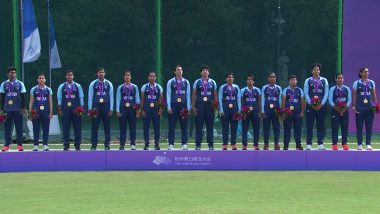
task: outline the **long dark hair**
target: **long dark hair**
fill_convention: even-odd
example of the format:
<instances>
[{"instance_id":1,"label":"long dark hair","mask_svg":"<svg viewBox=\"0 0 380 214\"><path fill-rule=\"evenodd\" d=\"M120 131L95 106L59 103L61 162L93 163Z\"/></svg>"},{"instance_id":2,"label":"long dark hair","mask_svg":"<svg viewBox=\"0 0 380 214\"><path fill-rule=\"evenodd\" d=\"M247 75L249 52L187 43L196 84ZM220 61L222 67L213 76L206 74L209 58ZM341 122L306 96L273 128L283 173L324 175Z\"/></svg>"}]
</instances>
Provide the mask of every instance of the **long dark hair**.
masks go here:
<instances>
[{"instance_id":1,"label":"long dark hair","mask_svg":"<svg viewBox=\"0 0 380 214\"><path fill-rule=\"evenodd\" d=\"M359 79L363 78L362 77L361 74L365 69L369 69L367 67L364 67L360 68L358 75Z\"/></svg>"}]
</instances>

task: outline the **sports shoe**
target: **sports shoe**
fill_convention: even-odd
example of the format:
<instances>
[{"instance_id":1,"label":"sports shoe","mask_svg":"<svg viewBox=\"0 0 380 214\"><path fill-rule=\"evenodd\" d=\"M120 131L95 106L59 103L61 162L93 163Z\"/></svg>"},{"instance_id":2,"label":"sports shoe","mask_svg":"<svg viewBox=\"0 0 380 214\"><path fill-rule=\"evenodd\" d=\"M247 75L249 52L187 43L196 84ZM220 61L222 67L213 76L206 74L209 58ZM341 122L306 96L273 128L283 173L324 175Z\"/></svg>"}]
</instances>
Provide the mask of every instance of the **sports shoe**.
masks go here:
<instances>
[{"instance_id":1,"label":"sports shoe","mask_svg":"<svg viewBox=\"0 0 380 214\"><path fill-rule=\"evenodd\" d=\"M49 151L49 149L48 145L43 145L43 151Z\"/></svg>"},{"instance_id":2,"label":"sports shoe","mask_svg":"<svg viewBox=\"0 0 380 214\"><path fill-rule=\"evenodd\" d=\"M174 145L170 144L169 143L168 150L174 150Z\"/></svg>"},{"instance_id":3,"label":"sports shoe","mask_svg":"<svg viewBox=\"0 0 380 214\"><path fill-rule=\"evenodd\" d=\"M149 145L145 144L144 148L142 149L145 150L149 150Z\"/></svg>"},{"instance_id":4,"label":"sports shoe","mask_svg":"<svg viewBox=\"0 0 380 214\"><path fill-rule=\"evenodd\" d=\"M97 146L96 145L92 145L90 149L91 150L96 150L97 148Z\"/></svg>"},{"instance_id":5,"label":"sports shoe","mask_svg":"<svg viewBox=\"0 0 380 214\"><path fill-rule=\"evenodd\" d=\"M237 150L237 148L236 144L232 144L234 145L231 145L232 150Z\"/></svg>"},{"instance_id":6,"label":"sports shoe","mask_svg":"<svg viewBox=\"0 0 380 214\"><path fill-rule=\"evenodd\" d=\"M296 150L303 150L303 147L299 144L300 145L296 145Z\"/></svg>"},{"instance_id":7,"label":"sports shoe","mask_svg":"<svg viewBox=\"0 0 380 214\"><path fill-rule=\"evenodd\" d=\"M371 145L367 145L366 151L367 150L372 150L373 149Z\"/></svg>"},{"instance_id":8,"label":"sports shoe","mask_svg":"<svg viewBox=\"0 0 380 214\"><path fill-rule=\"evenodd\" d=\"M34 151L38 151L39 148L38 145L34 145L33 150Z\"/></svg>"},{"instance_id":9,"label":"sports shoe","mask_svg":"<svg viewBox=\"0 0 380 214\"><path fill-rule=\"evenodd\" d=\"M248 149L247 146L243 146L242 149L243 150L247 150Z\"/></svg>"},{"instance_id":10,"label":"sports shoe","mask_svg":"<svg viewBox=\"0 0 380 214\"><path fill-rule=\"evenodd\" d=\"M228 150L228 145L223 145L222 150Z\"/></svg>"},{"instance_id":11,"label":"sports shoe","mask_svg":"<svg viewBox=\"0 0 380 214\"><path fill-rule=\"evenodd\" d=\"M195 149L196 150L201 150L201 147L200 146L196 146Z\"/></svg>"},{"instance_id":12,"label":"sports shoe","mask_svg":"<svg viewBox=\"0 0 380 214\"><path fill-rule=\"evenodd\" d=\"M318 150L326 150L323 144L319 144L321 145L318 145Z\"/></svg>"},{"instance_id":13,"label":"sports shoe","mask_svg":"<svg viewBox=\"0 0 380 214\"><path fill-rule=\"evenodd\" d=\"M306 145L306 150L312 150L312 146L310 145Z\"/></svg>"},{"instance_id":14,"label":"sports shoe","mask_svg":"<svg viewBox=\"0 0 380 214\"><path fill-rule=\"evenodd\" d=\"M260 150L260 149L258 145L254 145L253 148L255 150Z\"/></svg>"},{"instance_id":15,"label":"sports shoe","mask_svg":"<svg viewBox=\"0 0 380 214\"><path fill-rule=\"evenodd\" d=\"M160 146L157 144L155 145L154 146L154 150L160 150Z\"/></svg>"},{"instance_id":16,"label":"sports shoe","mask_svg":"<svg viewBox=\"0 0 380 214\"><path fill-rule=\"evenodd\" d=\"M82 149L78 146L76 146L75 149L76 151L80 151Z\"/></svg>"},{"instance_id":17,"label":"sports shoe","mask_svg":"<svg viewBox=\"0 0 380 214\"><path fill-rule=\"evenodd\" d=\"M343 150L349 150L349 148L347 144L343 144L342 146Z\"/></svg>"},{"instance_id":18,"label":"sports shoe","mask_svg":"<svg viewBox=\"0 0 380 214\"><path fill-rule=\"evenodd\" d=\"M107 151L110 150L110 146L109 145L105 145L104 149Z\"/></svg>"},{"instance_id":19,"label":"sports shoe","mask_svg":"<svg viewBox=\"0 0 380 214\"><path fill-rule=\"evenodd\" d=\"M187 144L183 144L182 146L182 150L188 150L188 148Z\"/></svg>"},{"instance_id":20,"label":"sports shoe","mask_svg":"<svg viewBox=\"0 0 380 214\"><path fill-rule=\"evenodd\" d=\"M64 146L63 151L69 151L69 147L68 146Z\"/></svg>"},{"instance_id":21,"label":"sports shoe","mask_svg":"<svg viewBox=\"0 0 380 214\"><path fill-rule=\"evenodd\" d=\"M269 145L268 144L264 144L263 150L269 150Z\"/></svg>"},{"instance_id":22,"label":"sports shoe","mask_svg":"<svg viewBox=\"0 0 380 214\"><path fill-rule=\"evenodd\" d=\"M120 146L119 149L120 150L122 151L126 149L125 148L124 146Z\"/></svg>"},{"instance_id":23,"label":"sports shoe","mask_svg":"<svg viewBox=\"0 0 380 214\"><path fill-rule=\"evenodd\" d=\"M358 144L357 150L363 150L363 146L360 144L359 146Z\"/></svg>"},{"instance_id":24,"label":"sports shoe","mask_svg":"<svg viewBox=\"0 0 380 214\"><path fill-rule=\"evenodd\" d=\"M276 144L274 146L274 150L280 150L280 145Z\"/></svg>"},{"instance_id":25,"label":"sports shoe","mask_svg":"<svg viewBox=\"0 0 380 214\"><path fill-rule=\"evenodd\" d=\"M131 145L131 150L136 150L136 146L135 145Z\"/></svg>"},{"instance_id":26,"label":"sports shoe","mask_svg":"<svg viewBox=\"0 0 380 214\"><path fill-rule=\"evenodd\" d=\"M10 147L8 146L3 146L2 151L3 152L8 152L10 149Z\"/></svg>"},{"instance_id":27,"label":"sports shoe","mask_svg":"<svg viewBox=\"0 0 380 214\"><path fill-rule=\"evenodd\" d=\"M209 146L209 150L211 151L215 149L214 148L213 146Z\"/></svg>"},{"instance_id":28,"label":"sports shoe","mask_svg":"<svg viewBox=\"0 0 380 214\"><path fill-rule=\"evenodd\" d=\"M332 150L336 150L334 151L338 150L338 145L337 144L333 144L332 146Z\"/></svg>"},{"instance_id":29,"label":"sports shoe","mask_svg":"<svg viewBox=\"0 0 380 214\"><path fill-rule=\"evenodd\" d=\"M288 150L289 146L288 145L284 145L283 150Z\"/></svg>"},{"instance_id":30,"label":"sports shoe","mask_svg":"<svg viewBox=\"0 0 380 214\"><path fill-rule=\"evenodd\" d=\"M24 149L22 145L18 145L17 148L18 151L24 151Z\"/></svg>"}]
</instances>

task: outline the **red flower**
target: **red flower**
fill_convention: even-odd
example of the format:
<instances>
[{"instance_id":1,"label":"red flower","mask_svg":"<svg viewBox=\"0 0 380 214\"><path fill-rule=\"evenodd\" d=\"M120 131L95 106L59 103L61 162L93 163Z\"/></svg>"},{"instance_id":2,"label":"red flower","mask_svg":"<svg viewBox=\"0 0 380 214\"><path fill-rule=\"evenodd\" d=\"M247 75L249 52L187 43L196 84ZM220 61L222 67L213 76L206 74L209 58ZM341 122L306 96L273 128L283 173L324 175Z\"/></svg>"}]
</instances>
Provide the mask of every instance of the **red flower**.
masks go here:
<instances>
[{"instance_id":1,"label":"red flower","mask_svg":"<svg viewBox=\"0 0 380 214\"><path fill-rule=\"evenodd\" d=\"M288 108L284 108L283 110L282 108L282 118L283 120L292 115L293 111Z\"/></svg>"},{"instance_id":2,"label":"red flower","mask_svg":"<svg viewBox=\"0 0 380 214\"><path fill-rule=\"evenodd\" d=\"M88 116L91 118L96 118L98 116L98 112L96 108L92 108L94 109L90 109L88 112Z\"/></svg>"},{"instance_id":3,"label":"red flower","mask_svg":"<svg viewBox=\"0 0 380 214\"><path fill-rule=\"evenodd\" d=\"M189 117L189 112L187 108L185 108L181 110L180 113L181 118L184 119L188 117Z\"/></svg>"},{"instance_id":4,"label":"red flower","mask_svg":"<svg viewBox=\"0 0 380 214\"><path fill-rule=\"evenodd\" d=\"M277 108L276 107L275 112L277 116L277 117L281 118L283 114L283 112L281 108Z\"/></svg>"},{"instance_id":5,"label":"red flower","mask_svg":"<svg viewBox=\"0 0 380 214\"><path fill-rule=\"evenodd\" d=\"M340 112L342 112L347 108L346 103L343 102L339 102L337 106Z\"/></svg>"},{"instance_id":6,"label":"red flower","mask_svg":"<svg viewBox=\"0 0 380 214\"><path fill-rule=\"evenodd\" d=\"M318 96L314 96L311 101L311 104L314 106L319 106L321 103L321 101L319 97Z\"/></svg>"},{"instance_id":7,"label":"red flower","mask_svg":"<svg viewBox=\"0 0 380 214\"><path fill-rule=\"evenodd\" d=\"M1 123L5 122L7 118L7 114L3 112L0 112L0 123Z\"/></svg>"},{"instance_id":8,"label":"red flower","mask_svg":"<svg viewBox=\"0 0 380 214\"><path fill-rule=\"evenodd\" d=\"M166 107L166 101L163 99L158 101L156 106L157 106L162 109L165 107Z\"/></svg>"},{"instance_id":9,"label":"red flower","mask_svg":"<svg viewBox=\"0 0 380 214\"><path fill-rule=\"evenodd\" d=\"M234 113L234 114L232 118L233 120L238 121L242 119L242 117L241 113L238 112Z\"/></svg>"},{"instance_id":10,"label":"red flower","mask_svg":"<svg viewBox=\"0 0 380 214\"><path fill-rule=\"evenodd\" d=\"M132 107L137 111L139 111L141 109L141 105L140 104L136 104Z\"/></svg>"},{"instance_id":11,"label":"red flower","mask_svg":"<svg viewBox=\"0 0 380 214\"><path fill-rule=\"evenodd\" d=\"M80 117L82 117L84 113L84 107L82 106L78 106L74 109L74 113Z\"/></svg>"},{"instance_id":12,"label":"red flower","mask_svg":"<svg viewBox=\"0 0 380 214\"><path fill-rule=\"evenodd\" d=\"M377 103L373 103L371 108L374 113L379 113L380 111L380 105Z\"/></svg>"},{"instance_id":13,"label":"red flower","mask_svg":"<svg viewBox=\"0 0 380 214\"><path fill-rule=\"evenodd\" d=\"M243 105L241 109L242 117L242 119L246 119L246 116L252 111L250 106L245 106Z\"/></svg>"},{"instance_id":14,"label":"red flower","mask_svg":"<svg viewBox=\"0 0 380 214\"><path fill-rule=\"evenodd\" d=\"M39 113L35 110L31 110L29 116L29 118L32 120L40 118L39 117Z\"/></svg>"}]
</instances>

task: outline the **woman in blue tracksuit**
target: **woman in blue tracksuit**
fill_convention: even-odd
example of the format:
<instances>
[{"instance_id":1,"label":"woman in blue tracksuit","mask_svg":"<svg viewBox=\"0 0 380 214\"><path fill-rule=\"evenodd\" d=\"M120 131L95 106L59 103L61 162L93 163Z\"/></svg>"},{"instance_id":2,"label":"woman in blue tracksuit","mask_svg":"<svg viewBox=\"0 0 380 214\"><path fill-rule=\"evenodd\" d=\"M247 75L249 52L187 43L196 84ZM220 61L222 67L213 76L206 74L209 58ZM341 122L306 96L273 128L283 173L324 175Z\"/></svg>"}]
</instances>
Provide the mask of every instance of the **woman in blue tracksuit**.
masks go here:
<instances>
[{"instance_id":1,"label":"woman in blue tracksuit","mask_svg":"<svg viewBox=\"0 0 380 214\"><path fill-rule=\"evenodd\" d=\"M348 109L351 103L351 92L350 88L342 84L344 81L343 74L340 73L336 75L336 85L330 88L329 93L329 103L331 107L331 117L332 139L332 150L338 150L338 131L340 126L342 134L342 146L343 150L350 150L347 144L348 126L349 122L349 118Z\"/></svg>"},{"instance_id":2,"label":"woman in blue tracksuit","mask_svg":"<svg viewBox=\"0 0 380 214\"><path fill-rule=\"evenodd\" d=\"M53 111L52 94L53 94L51 89L45 85L46 79L44 74L40 74L37 79L38 85L33 87L30 91L29 113L33 110L39 113L39 118L32 119L33 127L34 147L33 151L38 151L39 138L41 125L43 130L43 151L49 151L48 142L49 129L50 121L53 117L52 112Z\"/></svg>"},{"instance_id":3,"label":"woman in blue tracksuit","mask_svg":"<svg viewBox=\"0 0 380 214\"><path fill-rule=\"evenodd\" d=\"M167 149L172 150L174 149L175 133L175 129L177 121L179 120L181 128L181 142L183 151L188 149L187 145L188 141L188 118L184 117L182 118L180 114L183 110L187 109L190 114L191 107L191 98L190 100L191 87L188 80L183 77L183 71L181 65L176 65L174 71L175 77L169 80L167 84L167 92L166 90L167 96L166 98L167 100L168 120L169 124L168 137L168 141L169 145Z\"/></svg>"},{"instance_id":4,"label":"woman in blue tracksuit","mask_svg":"<svg viewBox=\"0 0 380 214\"><path fill-rule=\"evenodd\" d=\"M367 150L372 150L371 142L372 132L372 128L374 117L374 113L371 109L372 104L377 102L376 92L375 87L375 81L368 79L369 73L369 69L365 67L360 69L359 74L359 80L355 81L353 85L352 96L352 100L353 104L352 109L355 114L356 126L357 131L356 132L357 138L358 150L362 150L363 132L362 134L363 128L363 124L365 124L366 130L366 142Z\"/></svg>"},{"instance_id":5,"label":"woman in blue tracksuit","mask_svg":"<svg viewBox=\"0 0 380 214\"><path fill-rule=\"evenodd\" d=\"M297 77L294 75L289 75L288 80L290 85L284 89L282 93L282 108L289 108L292 112L291 116L289 116L283 121L284 131L284 145L283 150L288 150L291 136L291 129L293 125L294 131L294 135L296 146L296 150L303 150L301 143L302 117L303 119L305 106L304 94L303 90L297 86Z\"/></svg>"},{"instance_id":6,"label":"woman in blue tracksuit","mask_svg":"<svg viewBox=\"0 0 380 214\"><path fill-rule=\"evenodd\" d=\"M205 122L206 124L207 141L209 150L214 150L213 134L214 114L214 109L213 104L217 97L217 87L216 83L213 79L209 78L209 66L206 65L201 67L200 72L202 77L196 80L193 85L192 104L192 108L195 115L195 121L196 133L195 142L196 146L195 150L201 150L202 132L204 124Z\"/></svg>"},{"instance_id":7,"label":"woman in blue tracksuit","mask_svg":"<svg viewBox=\"0 0 380 214\"><path fill-rule=\"evenodd\" d=\"M253 143L253 150L259 150L258 141L259 143L260 122L260 118L261 110L260 106L261 100L261 90L254 86L255 81L255 77L251 74L246 77L247 88L246 86L241 90L242 102L242 106L249 108L250 112L246 116L246 117L242 119L242 138L243 150L247 150L248 145L247 142L247 135L249 127L252 122L253 136L254 136Z\"/></svg>"},{"instance_id":8,"label":"woman in blue tracksuit","mask_svg":"<svg viewBox=\"0 0 380 214\"><path fill-rule=\"evenodd\" d=\"M105 140L104 143L104 150L110 150L110 144L111 138L110 134L111 126L111 117L113 113L114 100L113 87L112 83L105 78L106 73L103 67L99 67L96 71L98 79L92 81L89 86L88 97L88 110L96 109L98 113L97 117L91 119L91 150L96 150L98 142L98 131L100 120L104 121L103 122Z\"/></svg>"},{"instance_id":9,"label":"woman in blue tracksuit","mask_svg":"<svg viewBox=\"0 0 380 214\"><path fill-rule=\"evenodd\" d=\"M163 110L163 89L160 85L156 83L156 75L154 71L150 71L148 78L149 82L141 87L141 101L142 111L141 111L143 119L143 128L145 147L144 145L144 150L149 150L149 135L150 123L153 122L154 134L154 150L160 150L159 142L160 140L160 118L162 114Z\"/></svg>"},{"instance_id":10,"label":"woman in blue tracksuit","mask_svg":"<svg viewBox=\"0 0 380 214\"><path fill-rule=\"evenodd\" d=\"M228 143L229 129L231 126L231 146L232 150L237 150L236 141L237 129L238 121L233 119L233 115L241 110L241 94L240 89L238 85L233 84L234 80L234 74L230 72L225 75L226 83L220 87L218 96L219 100L219 112L221 117L222 125L222 133L223 145L222 149L227 151Z\"/></svg>"},{"instance_id":11,"label":"woman in blue tracksuit","mask_svg":"<svg viewBox=\"0 0 380 214\"><path fill-rule=\"evenodd\" d=\"M325 150L323 143L325 135L325 122L326 104L328 97L329 87L327 79L320 76L321 64L315 63L312 67L312 77L306 79L304 84L304 88L305 98L307 104L306 107L306 111L307 131L306 150L312 150L313 130L314 123L316 120L317 130L318 146L318 150ZM314 97L318 97L321 102L319 105L312 105L311 101Z\"/></svg>"},{"instance_id":12,"label":"woman in blue tracksuit","mask_svg":"<svg viewBox=\"0 0 380 214\"><path fill-rule=\"evenodd\" d=\"M126 70L124 74L124 83L118 86L116 93L116 114L119 118L120 140L120 145L119 150L125 150L127 122L129 126L130 144L132 150L136 150L136 143L135 145L136 137L136 118L140 118L140 110L136 105L140 105L140 101L139 90L137 86L131 82L132 76L130 71Z\"/></svg>"},{"instance_id":13,"label":"woman in blue tracksuit","mask_svg":"<svg viewBox=\"0 0 380 214\"><path fill-rule=\"evenodd\" d=\"M263 150L269 150L269 144L270 124L272 123L273 130L274 134L274 150L280 150L279 142L280 126L279 119L275 111L276 109L281 107L282 103L281 94L282 90L280 86L276 85L276 74L272 71L268 76L268 84L262 87L261 104L263 121L264 137L264 145Z\"/></svg>"}]
</instances>

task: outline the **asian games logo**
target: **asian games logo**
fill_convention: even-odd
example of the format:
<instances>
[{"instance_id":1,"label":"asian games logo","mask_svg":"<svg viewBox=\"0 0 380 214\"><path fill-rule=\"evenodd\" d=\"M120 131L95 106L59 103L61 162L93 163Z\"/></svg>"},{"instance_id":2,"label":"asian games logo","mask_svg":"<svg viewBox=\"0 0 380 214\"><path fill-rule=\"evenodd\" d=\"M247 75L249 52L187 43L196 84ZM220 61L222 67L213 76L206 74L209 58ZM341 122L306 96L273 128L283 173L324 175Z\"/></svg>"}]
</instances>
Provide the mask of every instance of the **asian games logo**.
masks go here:
<instances>
[{"instance_id":1,"label":"asian games logo","mask_svg":"<svg viewBox=\"0 0 380 214\"><path fill-rule=\"evenodd\" d=\"M158 165L158 166L163 164L164 165L168 165L172 163L172 160L170 158L163 156L155 156L154 160L153 161L154 164Z\"/></svg>"}]
</instances>

